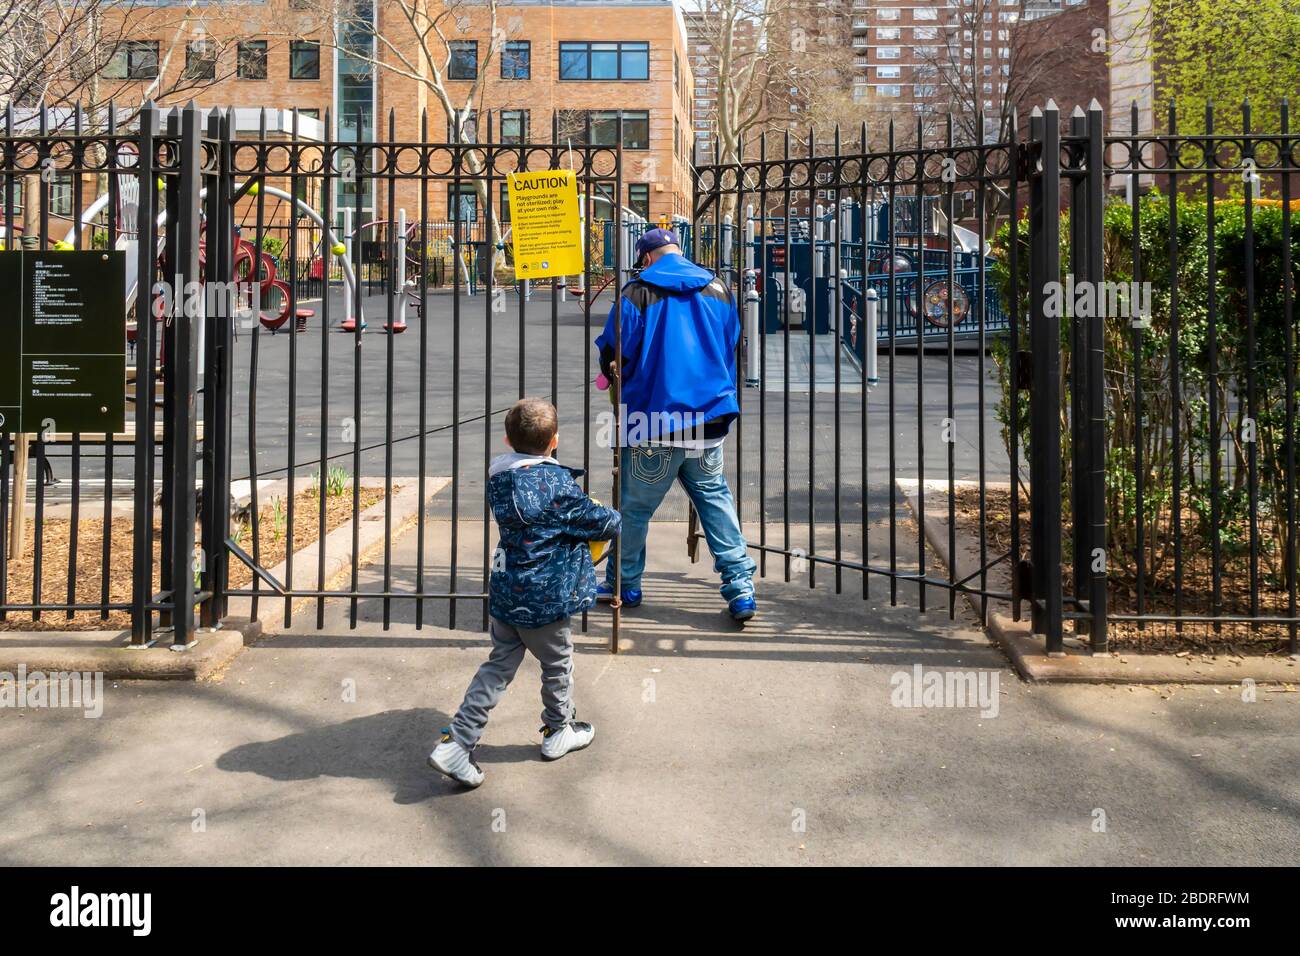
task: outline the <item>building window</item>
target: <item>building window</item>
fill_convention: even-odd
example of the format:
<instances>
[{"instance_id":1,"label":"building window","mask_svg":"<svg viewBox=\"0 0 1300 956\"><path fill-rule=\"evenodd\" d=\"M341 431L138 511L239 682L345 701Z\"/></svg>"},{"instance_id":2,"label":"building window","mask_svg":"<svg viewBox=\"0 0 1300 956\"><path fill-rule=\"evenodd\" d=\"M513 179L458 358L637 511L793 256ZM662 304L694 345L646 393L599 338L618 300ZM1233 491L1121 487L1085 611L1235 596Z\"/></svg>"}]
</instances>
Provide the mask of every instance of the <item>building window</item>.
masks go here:
<instances>
[{"instance_id":1,"label":"building window","mask_svg":"<svg viewBox=\"0 0 1300 956\"><path fill-rule=\"evenodd\" d=\"M897 66L882 66L876 68L876 75L878 78L891 79L896 79L901 77L901 67Z\"/></svg>"},{"instance_id":2,"label":"building window","mask_svg":"<svg viewBox=\"0 0 1300 956\"><path fill-rule=\"evenodd\" d=\"M268 45L266 40L248 40L239 42L237 49L237 75L239 79L250 80L265 80L268 76Z\"/></svg>"},{"instance_id":3,"label":"building window","mask_svg":"<svg viewBox=\"0 0 1300 956\"><path fill-rule=\"evenodd\" d=\"M159 71L159 42L147 40L127 40L120 45L106 65L103 74L107 79L140 80L157 78Z\"/></svg>"},{"instance_id":4,"label":"building window","mask_svg":"<svg viewBox=\"0 0 1300 956\"><path fill-rule=\"evenodd\" d=\"M593 213L592 218L598 220L614 220L614 187L612 183L604 182L597 182L592 185L592 201Z\"/></svg>"},{"instance_id":5,"label":"building window","mask_svg":"<svg viewBox=\"0 0 1300 956\"><path fill-rule=\"evenodd\" d=\"M500 142L508 144L513 143L525 144L528 140L528 110L502 110L500 114Z\"/></svg>"},{"instance_id":6,"label":"building window","mask_svg":"<svg viewBox=\"0 0 1300 956\"><path fill-rule=\"evenodd\" d=\"M49 213L54 216L61 217L71 217L73 213L73 177L69 174L57 174L51 179L49 197Z\"/></svg>"},{"instance_id":7,"label":"building window","mask_svg":"<svg viewBox=\"0 0 1300 956\"><path fill-rule=\"evenodd\" d=\"M290 79L320 79L320 41L302 40L293 40L290 45Z\"/></svg>"},{"instance_id":8,"label":"building window","mask_svg":"<svg viewBox=\"0 0 1300 956\"><path fill-rule=\"evenodd\" d=\"M883 97L896 98L901 97L901 86L896 84L877 85L876 89L879 95Z\"/></svg>"},{"instance_id":9,"label":"building window","mask_svg":"<svg viewBox=\"0 0 1300 956\"><path fill-rule=\"evenodd\" d=\"M648 221L650 215L649 184L628 184L628 205L630 210Z\"/></svg>"},{"instance_id":10,"label":"building window","mask_svg":"<svg viewBox=\"0 0 1300 956\"><path fill-rule=\"evenodd\" d=\"M336 161L340 168L349 160L358 175L339 178L339 207L357 209L369 208L369 196L373 182L368 171L368 165L373 163L366 157L360 156L353 149L341 149L336 154Z\"/></svg>"},{"instance_id":11,"label":"building window","mask_svg":"<svg viewBox=\"0 0 1300 956\"><path fill-rule=\"evenodd\" d=\"M450 60L448 70L448 78L454 80L474 80L477 76L477 41L472 40L450 41Z\"/></svg>"},{"instance_id":12,"label":"building window","mask_svg":"<svg viewBox=\"0 0 1300 956\"><path fill-rule=\"evenodd\" d=\"M560 47L560 80L648 80L649 42L561 42Z\"/></svg>"},{"instance_id":13,"label":"building window","mask_svg":"<svg viewBox=\"0 0 1300 956\"><path fill-rule=\"evenodd\" d=\"M623 148L628 149L644 150L649 148L649 111L623 111ZM617 142L618 111L594 111L591 115L591 145L614 146Z\"/></svg>"},{"instance_id":14,"label":"building window","mask_svg":"<svg viewBox=\"0 0 1300 956\"><path fill-rule=\"evenodd\" d=\"M531 46L529 41L508 41L504 45L501 55L501 70L500 74L502 79L530 80L531 62Z\"/></svg>"},{"instance_id":15,"label":"building window","mask_svg":"<svg viewBox=\"0 0 1300 956\"><path fill-rule=\"evenodd\" d=\"M617 142L617 126L619 110L596 111L560 110L557 115L559 141L587 142L587 129L590 124L590 145L615 146ZM642 150L649 148L649 112L644 110L636 111L626 111L622 112L623 122L623 148Z\"/></svg>"},{"instance_id":16,"label":"building window","mask_svg":"<svg viewBox=\"0 0 1300 956\"><path fill-rule=\"evenodd\" d=\"M198 40L187 43L185 53L185 65L183 75L184 79L213 81L216 77L216 49L205 40Z\"/></svg>"},{"instance_id":17,"label":"building window","mask_svg":"<svg viewBox=\"0 0 1300 956\"><path fill-rule=\"evenodd\" d=\"M916 20L938 20L938 10L932 7L927 8L921 7L913 10L913 18Z\"/></svg>"},{"instance_id":18,"label":"building window","mask_svg":"<svg viewBox=\"0 0 1300 956\"><path fill-rule=\"evenodd\" d=\"M897 27L877 28L876 34L878 40L898 40L901 36L901 30Z\"/></svg>"},{"instance_id":19,"label":"building window","mask_svg":"<svg viewBox=\"0 0 1300 956\"><path fill-rule=\"evenodd\" d=\"M456 111L460 122L459 136L456 129L456 124L452 119L448 119L448 141L454 143L477 143L477 114L475 110Z\"/></svg>"},{"instance_id":20,"label":"building window","mask_svg":"<svg viewBox=\"0 0 1300 956\"><path fill-rule=\"evenodd\" d=\"M455 184L448 184L448 217L451 221L474 222L478 217L478 197L474 186L463 185L459 186L459 195Z\"/></svg>"},{"instance_id":21,"label":"building window","mask_svg":"<svg viewBox=\"0 0 1300 956\"><path fill-rule=\"evenodd\" d=\"M898 59L901 54L900 47L881 47L877 48L877 57L880 59Z\"/></svg>"},{"instance_id":22,"label":"building window","mask_svg":"<svg viewBox=\"0 0 1300 956\"><path fill-rule=\"evenodd\" d=\"M498 214L498 221L505 223L510 222L510 213L508 183L501 183L500 188Z\"/></svg>"}]
</instances>

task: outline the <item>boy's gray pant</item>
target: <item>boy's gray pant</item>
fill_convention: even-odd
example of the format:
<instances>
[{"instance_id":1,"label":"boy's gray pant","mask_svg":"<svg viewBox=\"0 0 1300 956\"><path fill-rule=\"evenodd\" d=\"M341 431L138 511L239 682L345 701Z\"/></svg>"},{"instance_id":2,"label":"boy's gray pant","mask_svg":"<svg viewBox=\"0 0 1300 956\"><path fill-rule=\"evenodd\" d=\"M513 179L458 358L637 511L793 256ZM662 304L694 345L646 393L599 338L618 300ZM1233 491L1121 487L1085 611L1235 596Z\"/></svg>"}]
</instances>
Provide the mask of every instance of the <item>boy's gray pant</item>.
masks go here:
<instances>
[{"instance_id":1,"label":"boy's gray pant","mask_svg":"<svg viewBox=\"0 0 1300 956\"><path fill-rule=\"evenodd\" d=\"M482 664L471 681L461 705L452 721L450 731L452 738L469 750L476 746L486 726L490 711L496 706L515 675L526 650L539 660L542 672L542 721L550 728L560 728L572 719L574 711L572 700L572 642L570 618L566 617L539 628L516 627L492 617L489 622L493 647L487 661Z\"/></svg>"}]
</instances>

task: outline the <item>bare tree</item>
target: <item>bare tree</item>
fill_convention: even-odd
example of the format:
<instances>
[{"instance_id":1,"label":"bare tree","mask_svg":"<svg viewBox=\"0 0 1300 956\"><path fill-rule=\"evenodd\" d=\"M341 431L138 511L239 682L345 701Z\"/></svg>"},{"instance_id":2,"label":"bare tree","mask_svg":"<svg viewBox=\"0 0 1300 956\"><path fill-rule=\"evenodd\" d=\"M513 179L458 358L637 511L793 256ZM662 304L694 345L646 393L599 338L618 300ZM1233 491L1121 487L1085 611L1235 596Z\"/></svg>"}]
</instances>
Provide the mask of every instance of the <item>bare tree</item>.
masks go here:
<instances>
[{"instance_id":1,"label":"bare tree","mask_svg":"<svg viewBox=\"0 0 1300 956\"><path fill-rule=\"evenodd\" d=\"M174 101L190 97L234 74L237 58L221 54L237 41L222 39L240 32L221 28L231 12L223 6L200 4L195 0L179 5L161 6L128 0L0 0L0 105L33 108L45 104L56 124L71 122L72 107L79 105L91 123L98 122L110 100L119 104L119 120L129 124L146 101Z\"/></svg>"},{"instance_id":2,"label":"bare tree","mask_svg":"<svg viewBox=\"0 0 1300 956\"><path fill-rule=\"evenodd\" d=\"M951 113L958 142L977 143L1008 138L1023 103L1062 59L1062 51L1055 45L1035 42L1026 27L1026 13L1034 8L1033 0L1022 0L1012 8L998 0L972 0L954 11L948 24L938 28L939 37L925 49L914 90L923 115L928 117L927 133L934 133ZM1003 19L1001 15L1014 15L1014 19Z\"/></svg>"},{"instance_id":3,"label":"bare tree","mask_svg":"<svg viewBox=\"0 0 1300 956\"><path fill-rule=\"evenodd\" d=\"M312 6L322 21L320 25L329 45L336 51L370 67L407 80L426 93L437 107L428 118L434 131L440 121L446 124L447 139L458 142L477 141L480 115L486 115L484 94L491 67L509 37L523 28L519 25L503 26L500 21L498 0L387 0L384 7L386 22L384 31L374 30L373 0L319 0ZM482 157L476 151L462 153L468 184L475 190L480 208L487 208L487 182L480 176ZM471 79L461 80L453 76L466 53L458 44L474 40L474 73ZM501 224L494 216L491 226L494 249L501 245Z\"/></svg>"},{"instance_id":4,"label":"bare tree","mask_svg":"<svg viewBox=\"0 0 1300 956\"><path fill-rule=\"evenodd\" d=\"M815 74L809 48L817 44L817 33L801 20L808 6L803 0L701 0L698 11L692 14L697 74L707 76L716 100L714 121L718 158L721 163L734 163L763 129L788 128L792 114L797 112L808 80Z\"/></svg>"}]
</instances>

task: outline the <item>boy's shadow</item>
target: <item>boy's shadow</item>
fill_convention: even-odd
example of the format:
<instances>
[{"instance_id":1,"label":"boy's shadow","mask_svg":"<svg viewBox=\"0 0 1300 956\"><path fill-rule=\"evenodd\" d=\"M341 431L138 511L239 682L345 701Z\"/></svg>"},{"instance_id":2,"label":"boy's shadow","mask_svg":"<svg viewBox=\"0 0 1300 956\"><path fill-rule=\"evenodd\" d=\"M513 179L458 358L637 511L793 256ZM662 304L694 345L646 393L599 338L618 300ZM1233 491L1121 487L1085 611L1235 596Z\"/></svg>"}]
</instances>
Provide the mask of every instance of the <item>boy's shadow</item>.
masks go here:
<instances>
[{"instance_id":1,"label":"boy's shadow","mask_svg":"<svg viewBox=\"0 0 1300 956\"><path fill-rule=\"evenodd\" d=\"M254 773L273 780L288 782L313 779L321 776L381 780L393 787L395 804L411 804L461 791L459 785L427 766L428 753L438 740L438 730L450 722L444 713L428 707L386 711L269 740L239 745L220 756L215 764L223 771ZM475 752L475 759L482 765L541 760L536 744L482 745Z\"/></svg>"}]
</instances>

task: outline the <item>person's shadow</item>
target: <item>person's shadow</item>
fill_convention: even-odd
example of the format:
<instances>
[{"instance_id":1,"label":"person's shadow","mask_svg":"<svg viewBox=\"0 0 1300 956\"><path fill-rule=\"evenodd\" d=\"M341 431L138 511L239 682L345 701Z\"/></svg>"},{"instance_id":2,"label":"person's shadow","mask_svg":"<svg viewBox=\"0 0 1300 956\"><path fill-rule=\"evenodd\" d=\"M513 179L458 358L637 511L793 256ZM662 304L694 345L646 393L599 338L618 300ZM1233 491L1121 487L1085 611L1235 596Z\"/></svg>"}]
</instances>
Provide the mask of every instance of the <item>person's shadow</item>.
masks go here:
<instances>
[{"instance_id":1,"label":"person's shadow","mask_svg":"<svg viewBox=\"0 0 1300 956\"><path fill-rule=\"evenodd\" d=\"M299 781L325 776L344 778L382 780L394 788L394 803L409 804L461 791L461 786L427 766L427 755L437 741L437 731L449 723L447 715L429 707L386 711L319 728L290 734L280 738L237 746L219 757L216 766L224 771L254 773L276 781ZM475 752L475 760L484 765L541 759L535 744L481 745Z\"/></svg>"}]
</instances>

